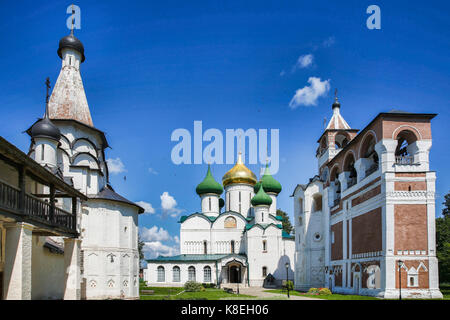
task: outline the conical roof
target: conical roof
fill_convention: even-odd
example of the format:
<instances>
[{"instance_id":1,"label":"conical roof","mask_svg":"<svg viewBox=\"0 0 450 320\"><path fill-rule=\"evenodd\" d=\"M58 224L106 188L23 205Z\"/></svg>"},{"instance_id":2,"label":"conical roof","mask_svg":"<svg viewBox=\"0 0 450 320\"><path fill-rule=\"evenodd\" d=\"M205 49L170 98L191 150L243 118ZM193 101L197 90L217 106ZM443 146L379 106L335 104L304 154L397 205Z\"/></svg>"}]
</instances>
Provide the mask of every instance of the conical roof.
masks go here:
<instances>
[{"instance_id":1,"label":"conical roof","mask_svg":"<svg viewBox=\"0 0 450 320\"><path fill-rule=\"evenodd\" d=\"M259 191L261 184L266 192L276 193L277 194L281 192L282 188L281 184L275 179L273 177L270 173L269 167L266 163L266 167L263 175L261 179L254 187L255 194Z\"/></svg>"},{"instance_id":2,"label":"conical roof","mask_svg":"<svg viewBox=\"0 0 450 320\"><path fill-rule=\"evenodd\" d=\"M242 160L241 152L239 152L237 163L222 177L222 182L225 187L232 184L242 183L246 184L255 185L257 181L256 175L249 169L245 166Z\"/></svg>"},{"instance_id":3,"label":"conical roof","mask_svg":"<svg viewBox=\"0 0 450 320\"><path fill-rule=\"evenodd\" d=\"M208 170L206 176L202 182L197 186L196 191L197 194L200 195L208 193L213 193L218 195L222 195L223 189L222 185L215 180L211 173L210 166L209 164L208 166Z\"/></svg>"},{"instance_id":4,"label":"conical roof","mask_svg":"<svg viewBox=\"0 0 450 320\"><path fill-rule=\"evenodd\" d=\"M49 101L49 118L54 119L75 120L92 127L94 127L81 76L79 66L68 66L67 64L63 64L58 77ZM58 50L58 55L62 58L61 51L68 48L78 51L81 55L82 63L84 60L84 47L79 39L75 38L72 34L61 39Z\"/></svg>"},{"instance_id":5,"label":"conical roof","mask_svg":"<svg viewBox=\"0 0 450 320\"><path fill-rule=\"evenodd\" d=\"M270 196L265 193L264 188L265 187L260 187L258 192L256 194L251 200L251 203L253 206L264 205L270 206L272 204L272 200Z\"/></svg>"},{"instance_id":6,"label":"conical roof","mask_svg":"<svg viewBox=\"0 0 450 320\"><path fill-rule=\"evenodd\" d=\"M343 129L347 130L351 129L351 128L340 113L340 104L337 97L335 97L335 100L332 106L333 114L333 115L328 124L326 128L327 130L330 129L338 129L336 130Z\"/></svg>"}]
</instances>

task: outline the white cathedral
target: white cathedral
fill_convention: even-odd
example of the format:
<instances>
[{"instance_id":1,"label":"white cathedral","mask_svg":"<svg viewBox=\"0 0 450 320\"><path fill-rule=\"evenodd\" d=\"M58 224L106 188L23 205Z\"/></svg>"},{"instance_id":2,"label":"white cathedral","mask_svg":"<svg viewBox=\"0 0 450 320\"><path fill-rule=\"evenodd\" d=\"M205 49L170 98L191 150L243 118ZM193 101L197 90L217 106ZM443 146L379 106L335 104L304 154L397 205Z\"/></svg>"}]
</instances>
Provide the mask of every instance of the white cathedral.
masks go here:
<instances>
[{"instance_id":1,"label":"white cathedral","mask_svg":"<svg viewBox=\"0 0 450 320\"><path fill-rule=\"evenodd\" d=\"M32 169L36 162L46 169L48 181L54 181L49 172L58 178L56 183L74 194L79 194L78 198L57 191L39 181L29 185L27 175L25 200L32 201L24 204L30 216L28 224L18 222L12 230L10 217L1 234L6 234L2 241L2 248L6 248L5 271L3 282L3 297L10 299L139 299L139 289L138 215L144 211L141 207L117 194L110 184L105 152L108 145L104 132L95 127L92 120L79 69L85 60L83 44L72 33L62 38L57 52L62 62L60 73L50 98L47 92L47 103L44 117L35 122L27 131L32 140L26 162ZM40 226L48 223L52 217L51 212L58 214L73 212L77 224L68 238L41 236L45 234L61 234L56 227L59 221L55 220L53 225L44 234ZM11 166L3 163L0 180L14 182L16 174ZM57 254L43 250L49 243L61 252ZM20 233L19 246L15 245L13 229Z\"/></svg>"},{"instance_id":2,"label":"white cathedral","mask_svg":"<svg viewBox=\"0 0 450 320\"><path fill-rule=\"evenodd\" d=\"M195 189L201 200L201 211L180 218L180 256L160 256L155 259L147 260L147 267L144 271L144 279L150 286L181 286L188 281L231 287L238 285L249 286L281 285L282 280L294 279L294 260L295 244L294 237L282 230L282 218L276 214L276 201L282 185L272 177L267 166L261 180L257 181L255 174L245 166L240 152L237 162L222 178L223 186L214 179L209 166L206 177ZM220 197L225 188L225 199Z\"/></svg>"}]
</instances>

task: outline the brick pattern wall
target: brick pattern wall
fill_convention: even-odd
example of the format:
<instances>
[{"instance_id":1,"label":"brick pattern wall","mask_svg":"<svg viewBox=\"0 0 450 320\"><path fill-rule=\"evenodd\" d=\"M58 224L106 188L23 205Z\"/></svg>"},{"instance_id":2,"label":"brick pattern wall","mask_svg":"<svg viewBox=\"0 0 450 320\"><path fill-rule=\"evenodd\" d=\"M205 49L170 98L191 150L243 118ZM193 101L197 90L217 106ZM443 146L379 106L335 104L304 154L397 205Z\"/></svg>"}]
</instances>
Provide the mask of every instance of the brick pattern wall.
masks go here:
<instances>
[{"instance_id":1,"label":"brick pattern wall","mask_svg":"<svg viewBox=\"0 0 450 320\"><path fill-rule=\"evenodd\" d=\"M357 217L352 220L352 254L357 254L364 253L382 251L382 224L381 215L382 211L380 207L366 213Z\"/></svg>"},{"instance_id":2,"label":"brick pattern wall","mask_svg":"<svg viewBox=\"0 0 450 320\"><path fill-rule=\"evenodd\" d=\"M331 226L331 230L334 234L334 243L331 244L331 260L342 260L343 256L343 222L339 222Z\"/></svg>"},{"instance_id":3,"label":"brick pattern wall","mask_svg":"<svg viewBox=\"0 0 450 320\"><path fill-rule=\"evenodd\" d=\"M394 209L395 241L394 248L396 252L399 250L427 250L427 208L426 204L395 204Z\"/></svg>"}]
</instances>

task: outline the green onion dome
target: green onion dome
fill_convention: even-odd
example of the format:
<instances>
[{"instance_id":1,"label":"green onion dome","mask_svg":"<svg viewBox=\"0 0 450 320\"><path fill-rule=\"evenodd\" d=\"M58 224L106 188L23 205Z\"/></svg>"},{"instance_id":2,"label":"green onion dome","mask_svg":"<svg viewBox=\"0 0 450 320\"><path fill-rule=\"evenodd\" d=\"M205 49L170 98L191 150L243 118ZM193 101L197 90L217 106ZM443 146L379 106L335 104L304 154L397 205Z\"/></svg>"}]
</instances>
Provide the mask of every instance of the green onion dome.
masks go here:
<instances>
[{"instance_id":1,"label":"green onion dome","mask_svg":"<svg viewBox=\"0 0 450 320\"><path fill-rule=\"evenodd\" d=\"M219 198L219 208L223 208L225 206L225 202L223 198Z\"/></svg>"},{"instance_id":2,"label":"green onion dome","mask_svg":"<svg viewBox=\"0 0 450 320\"><path fill-rule=\"evenodd\" d=\"M264 187L260 188L259 187L259 191L256 194L251 200L251 203L253 206L264 205L270 206L272 204L272 200L270 196L265 193L264 188Z\"/></svg>"},{"instance_id":3,"label":"green onion dome","mask_svg":"<svg viewBox=\"0 0 450 320\"><path fill-rule=\"evenodd\" d=\"M223 189L222 185L217 182L213 177L211 173L210 166L209 164L208 166L208 170L206 176L202 182L196 187L196 194L201 195L209 193L213 193L219 195L223 194Z\"/></svg>"},{"instance_id":4,"label":"green onion dome","mask_svg":"<svg viewBox=\"0 0 450 320\"><path fill-rule=\"evenodd\" d=\"M276 180L274 179L270 173L269 169L268 164L267 164L263 175L260 181L255 184L254 189L254 190L256 194L259 190L262 182L263 189L267 192L278 194L281 192L282 188L281 184Z\"/></svg>"}]
</instances>

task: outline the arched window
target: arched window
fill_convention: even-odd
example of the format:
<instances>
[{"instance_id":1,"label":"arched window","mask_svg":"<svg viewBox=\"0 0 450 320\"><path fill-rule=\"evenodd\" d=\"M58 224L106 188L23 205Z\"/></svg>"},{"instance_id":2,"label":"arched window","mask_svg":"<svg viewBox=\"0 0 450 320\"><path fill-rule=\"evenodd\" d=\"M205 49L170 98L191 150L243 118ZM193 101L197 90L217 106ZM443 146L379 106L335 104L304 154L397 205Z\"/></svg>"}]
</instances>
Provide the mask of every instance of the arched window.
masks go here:
<instances>
[{"instance_id":1,"label":"arched window","mask_svg":"<svg viewBox=\"0 0 450 320\"><path fill-rule=\"evenodd\" d=\"M209 266L205 266L203 270L204 272L204 277L203 282L207 283L210 282L211 282L211 268Z\"/></svg>"},{"instance_id":2,"label":"arched window","mask_svg":"<svg viewBox=\"0 0 450 320\"><path fill-rule=\"evenodd\" d=\"M267 241L265 240L262 241L263 252L267 252Z\"/></svg>"},{"instance_id":3,"label":"arched window","mask_svg":"<svg viewBox=\"0 0 450 320\"><path fill-rule=\"evenodd\" d=\"M159 266L157 269L157 282L165 282L165 270L163 266Z\"/></svg>"},{"instance_id":4,"label":"arched window","mask_svg":"<svg viewBox=\"0 0 450 320\"><path fill-rule=\"evenodd\" d=\"M322 195L319 193L317 193L313 195L312 200L312 210L310 211L314 212L321 211L322 209Z\"/></svg>"},{"instance_id":5,"label":"arched window","mask_svg":"<svg viewBox=\"0 0 450 320\"><path fill-rule=\"evenodd\" d=\"M173 280L171 281L176 282L180 282L180 268L178 266L174 266L172 270Z\"/></svg>"},{"instance_id":6,"label":"arched window","mask_svg":"<svg viewBox=\"0 0 450 320\"><path fill-rule=\"evenodd\" d=\"M242 215L241 208L241 193L239 190L239 213L241 213Z\"/></svg>"},{"instance_id":7,"label":"arched window","mask_svg":"<svg viewBox=\"0 0 450 320\"><path fill-rule=\"evenodd\" d=\"M207 252L207 241L205 240L204 239L203 244L204 254L207 254L208 250Z\"/></svg>"},{"instance_id":8,"label":"arched window","mask_svg":"<svg viewBox=\"0 0 450 320\"><path fill-rule=\"evenodd\" d=\"M330 176L330 180L334 185L333 189L334 191L334 206L335 206L340 203L339 202L341 197L341 185L338 177L339 173L338 169L336 166L332 171Z\"/></svg>"},{"instance_id":9,"label":"arched window","mask_svg":"<svg viewBox=\"0 0 450 320\"><path fill-rule=\"evenodd\" d=\"M396 140L398 141L395 153L396 159L396 164L414 164L414 155L412 152L411 145L417 141L417 137L412 131L408 130L402 130L397 136Z\"/></svg>"},{"instance_id":10,"label":"arched window","mask_svg":"<svg viewBox=\"0 0 450 320\"><path fill-rule=\"evenodd\" d=\"M207 198L209 199L209 211L211 211L211 197Z\"/></svg>"},{"instance_id":11,"label":"arched window","mask_svg":"<svg viewBox=\"0 0 450 320\"><path fill-rule=\"evenodd\" d=\"M190 266L188 269L188 280L191 281L196 281L196 271L194 266Z\"/></svg>"},{"instance_id":12,"label":"arched window","mask_svg":"<svg viewBox=\"0 0 450 320\"><path fill-rule=\"evenodd\" d=\"M235 253L235 241L233 240L231 240L231 245L230 250L231 248L231 253Z\"/></svg>"},{"instance_id":13,"label":"arched window","mask_svg":"<svg viewBox=\"0 0 450 320\"><path fill-rule=\"evenodd\" d=\"M263 266L265 267L262 267L262 276L265 277L267 276L267 267Z\"/></svg>"},{"instance_id":14,"label":"arched window","mask_svg":"<svg viewBox=\"0 0 450 320\"><path fill-rule=\"evenodd\" d=\"M345 147L348 143L350 139L349 138L348 134L342 133L340 133L335 136L335 149L340 149Z\"/></svg>"},{"instance_id":15,"label":"arched window","mask_svg":"<svg viewBox=\"0 0 450 320\"><path fill-rule=\"evenodd\" d=\"M355 162L355 159L352 153L348 153L345 159L344 166L344 170L345 172L349 172L349 175L347 181L347 188L349 188L357 183L357 174L356 170L354 166Z\"/></svg>"},{"instance_id":16,"label":"arched window","mask_svg":"<svg viewBox=\"0 0 450 320\"><path fill-rule=\"evenodd\" d=\"M376 140L374 136L371 134L369 134L362 143L360 155L361 157L366 159L369 160L369 164L366 167L365 172L365 176L368 176L374 172L378 170L379 164L379 160L378 155L375 149Z\"/></svg>"}]
</instances>

